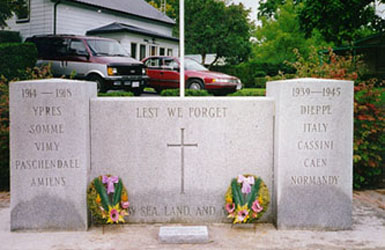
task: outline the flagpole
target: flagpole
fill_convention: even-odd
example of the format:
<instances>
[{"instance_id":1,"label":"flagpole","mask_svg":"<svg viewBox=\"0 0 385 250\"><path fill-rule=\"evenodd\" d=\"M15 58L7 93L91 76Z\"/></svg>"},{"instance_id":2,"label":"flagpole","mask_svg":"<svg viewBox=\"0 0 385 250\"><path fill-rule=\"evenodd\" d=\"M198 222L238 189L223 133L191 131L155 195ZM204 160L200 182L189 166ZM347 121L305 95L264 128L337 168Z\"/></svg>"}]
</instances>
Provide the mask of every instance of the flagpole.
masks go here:
<instances>
[{"instance_id":1,"label":"flagpole","mask_svg":"<svg viewBox=\"0 0 385 250\"><path fill-rule=\"evenodd\" d=\"M179 0L179 45L180 65L180 97L185 97L185 90L184 63L185 50L184 37L184 0Z\"/></svg>"}]
</instances>

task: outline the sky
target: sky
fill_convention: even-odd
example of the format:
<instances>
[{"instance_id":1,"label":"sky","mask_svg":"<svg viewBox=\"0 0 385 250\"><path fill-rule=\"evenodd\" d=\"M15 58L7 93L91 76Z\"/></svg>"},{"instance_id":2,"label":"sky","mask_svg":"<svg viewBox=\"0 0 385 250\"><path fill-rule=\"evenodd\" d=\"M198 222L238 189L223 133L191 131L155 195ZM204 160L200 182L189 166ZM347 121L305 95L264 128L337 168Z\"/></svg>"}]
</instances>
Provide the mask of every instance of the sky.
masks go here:
<instances>
[{"instance_id":1,"label":"sky","mask_svg":"<svg viewBox=\"0 0 385 250\"><path fill-rule=\"evenodd\" d=\"M250 19L255 21L257 25L257 9L259 4L259 0L232 0L231 2L236 4L241 3L247 8L251 8L252 11L250 15Z\"/></svg>"}]
</instances>

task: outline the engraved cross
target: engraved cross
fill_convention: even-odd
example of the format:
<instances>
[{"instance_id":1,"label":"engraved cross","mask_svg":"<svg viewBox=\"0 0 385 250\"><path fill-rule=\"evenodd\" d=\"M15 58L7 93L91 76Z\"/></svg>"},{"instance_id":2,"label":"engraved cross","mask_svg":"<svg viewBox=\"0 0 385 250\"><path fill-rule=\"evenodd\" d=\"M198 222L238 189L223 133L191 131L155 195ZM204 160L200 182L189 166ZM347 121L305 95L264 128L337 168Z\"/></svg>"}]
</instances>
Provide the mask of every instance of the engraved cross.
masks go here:
<instances>
[{"instance_id":1,"label":"engraved cross","mask_svg":"<svg viewBox=\"0 0 385 250\"><path fill-rule=\"evenodd\" d=\"M198 144L185 143L184 138L184 128L181 128L181 143L179 144L167 144L168 147L180 147L181 149L181 194L184 194L184 153L185 147L198 147Z\"/></svg>"}]
</instances>

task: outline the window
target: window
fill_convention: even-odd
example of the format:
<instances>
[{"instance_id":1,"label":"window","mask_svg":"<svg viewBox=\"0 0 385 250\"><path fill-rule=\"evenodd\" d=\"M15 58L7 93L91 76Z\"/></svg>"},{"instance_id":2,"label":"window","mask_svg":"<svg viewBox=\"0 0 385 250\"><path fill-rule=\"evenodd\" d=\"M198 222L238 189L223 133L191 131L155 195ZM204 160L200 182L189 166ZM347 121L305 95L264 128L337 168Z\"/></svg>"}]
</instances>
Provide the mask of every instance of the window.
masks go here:
<instances>
[{"instance_id":1,"label":"window","mask_svg":"<svg viewBox=\"0 0 385 250\"><path fill-rule=\"evenodd\" d=\"M33 42L35 43L38 51L38 56L41 58L47 58L60 57L66 55L68 50L68 39L56 38L42 38L37 40Z\"/></svg>"},{"instance_id":2,"label":"window","mask_svg":"<svg viewBox=\"0 0 385 250\"><path fill-rule=\"evenodd\" d=\"M141 60L145 58L146 56L146 45L141 44L140 47L140 58L139 59Z\"/></svg>"},{"instance_id":3,"label":"window","mask_svg":"<svg viewBox=\"0 0 385 250\"><path fill-rule=\"evenodd\" d=\"M17 23L26 22L28 22L30 17L30 0L19 0L18 2L18 6L14 11L15 14L17 19L16 20Z\"/></svg>"},{"instance_id":4,"label":"window","mask_svg":"<svg viewBox=\"0 0 385 250\"><path fill-rule=\"evenodd\" d=\"M179 66L179 65L174 59L170 58L166 58L166 60L165 58L163 62L163 66L165 69L169 69L174 70L180 67Z\"/></svg>"},{"instance_id":5,"label":"window","mask_svg":"<svg viewBox=\"0 0 385 250\"><path fill-rule=\"evenodd\" d=\"M137 58L136 54L137 55L136 51L137 49L137 44L135 43L131 43L131 57L136 59Z\"/></svg>"},{"instance_id":6,"label":"window","mask_svg":"<svg viewBox=\"0 0 385 250\"><path fill-rule=\"evenodd\" d=\"M149 48L149 55L152 56L156 56L157 54L157 47L152 45L150 45Z\"/></svg>"},{"instance_id":7,"label":"window","mask_svg":"<svg viewBox=\"0 0 385 250\"><path fill-rule=\"evenodd\" d=\"M126 50L121 46L121 44L114 40L109 40L91 39L87 39L86 41L90 49L95 56L128 56L128 54Z\"/></svg>"},{"instance_id":8,"label":"window","mask_svg":"<svg viewBox=\"0 0 385 250\"><path fill-rule=\"evenodd\" d=\"M160 48L159 54L160 56L164 56L165 54L165 48Z\"/></svg>"},{"instance_id":9,"label":"window","mask_svg":"<svg viewBox=\"0 0 385 250\"><path fill-rule=\"evenodd\" d=\"M167 49L167 56L173 56L173 50L171 49Z\"/></svg>"},{"instance_id":10,"label":"window","mask_svg":"<svg viewBox=\"0 0 385 250\"><path fill-rule=\"evenodd\" d=\"M84 41L78 40L72 40L69 47L70 53L74 53L75 54L80 52L80 53L84 52L82 53L87 53L86 47L85 46L83 42Z\"/></svg>"},{"instance_id":11,"label":"window","mask_svg":"<svg viewBox=\"0 0 385 250\"><path fill-rule=\"evenodd\" d=\"M158 58L149 58L149 59L145 61L145 65L150 68L159 68L160 66L160 62L162 61Z\"/></svg>"}]
</instances>

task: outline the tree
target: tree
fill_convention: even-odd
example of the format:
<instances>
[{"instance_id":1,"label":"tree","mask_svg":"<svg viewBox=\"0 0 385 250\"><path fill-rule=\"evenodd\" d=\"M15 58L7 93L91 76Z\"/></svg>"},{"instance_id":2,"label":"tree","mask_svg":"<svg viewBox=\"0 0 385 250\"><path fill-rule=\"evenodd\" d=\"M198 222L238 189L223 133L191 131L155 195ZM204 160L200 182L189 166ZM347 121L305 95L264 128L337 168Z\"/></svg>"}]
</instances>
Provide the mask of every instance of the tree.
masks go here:
<instances>
[{"instance_id":1,"label":"tree","mask_svg":"<svg viewBox=\"0 0 385 250\"><path fill-rule=\"evenodd\" d=\"M294 48L298 50L300 54L306 56L310 53L311 47L324 47L333 45L325 42L320 34L317 30L314 30L310 38L306 38L304 33L301 31L298 17L296 13L301 6L297 4L295 4L293 0L287 0L285 4L278 7L275 14L275 18L262 17L262 26L257 28L255 35L258 42L254 44L254 60L261 62L278 65L286 61L293 62L296 60L296 56L294 52Z\"/></svg>"},{"instance_id":2,"label":"tree","mask_svg":"<svg viewBox=\"0 0 385 250\"><path fill-rule=\"evenodd\" d=\"M301 27L306 33L308 37L314 29L318 29L327 41L332 41L338 44L340 44L358 39L371 33L380 32L385 30L385 21L375 14L374 7L375 0L351 0L347 1L343 0L320 0L316 1L312 0L303 0L303 6L299 12L299 16Z\"/></svg>"},{"instance_id":3,"label":"tree","mask_svg":"<svg viewBox=\"0 0 385 250\"><path fill-rule=\"evenodd\" d=\"M9 4L9 1L7 0L0 0L0 28L4 28L7 27L7 23L6 22L13 14L12 10Z\"/></svg>"},{"instance_id":4,"label":"tree","mask_svg":"<svg viewBox=\"0 0 385 250\"><path fill-rule=\"evenodd\" d=\"M385 21L375 14L374 8L376 0L294 0L293 2L296 6L299 17L300 26L301 30L305 32L306 37L310 37L314 30L319 31L326 41L333 42L339 45L347 42L351 42L374 33L385 31ZM280 6L284 4L289 0L267 0L260 3L259 10L259 18L265 17L269 19L274 19ZM384 0L378 2L385 2Z\"/></svg>"},{"instance_id":5,"label":"tree","mask_svg":"<svg viewBox=\"0 0 385 250\"><path fill-rule=\"evenodd\" d=\"M252 27L247 17L249 12L244 9L243 5L234 5L226 6L223 1L215 0L187 0L185 3L185 40L187 53L198 54L202 55L202 63L204 64L207 53L216 53L216 58L212 64L214 64L219 57L225 57L227 62L236 64L246 60L251 52L250 35L250 31Z\"/></svg>"},{"instance_id":6,"label":"tree","mask_svg":"<svg viewBox=\"0 0 385 250\"><path fill-rule=\"evenodd\" d=\"M0 0L0 28L4 28L8 26L7 25L6 21L14 14L18 16L25 17L28 12L28 8L26 0Z\"/></svg>"},{"instance_id":7,"label":"tree","mask_svg":"<svg viewBox=\"0 0 385 250\"><path fill-rule=\"evenodd\" d=\"M167 16L173 19L176 19L179 13L177 13L179 9L179 0L167 0L165 8L166 8L165 13ZM163 11L162 6L162 2L165 0L146 0L147 2L156 8L162 11Z\"/></svg>"},{"instance_id":8,"label":"tree","mask_svg":"<svg viewBox=\"0 0 385 250\"><path fill-rule=\"evenodd\" d=\"M274 17L277 13L277 9L281 6L286 3L286 0L268 0L264 1L260 0L259 2L258 13L258 18L260 19L263 17L270 18ZM301 2L301 0L295 0L294 2L295 4Z\"/></svg>"}]
</instances>

